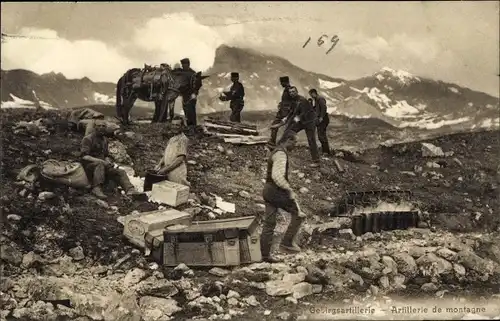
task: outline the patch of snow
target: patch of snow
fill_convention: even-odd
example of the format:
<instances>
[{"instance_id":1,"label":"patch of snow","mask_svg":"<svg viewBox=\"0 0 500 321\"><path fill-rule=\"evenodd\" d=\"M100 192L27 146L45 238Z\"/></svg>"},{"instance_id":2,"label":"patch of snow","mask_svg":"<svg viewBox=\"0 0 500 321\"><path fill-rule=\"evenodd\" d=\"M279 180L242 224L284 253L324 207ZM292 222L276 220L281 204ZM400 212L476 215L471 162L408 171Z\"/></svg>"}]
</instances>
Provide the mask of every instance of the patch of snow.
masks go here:
<instances>
[{"instance_id":1,"label":"patch of snow","mask_svg":"<svg viewBox=\"0 0 500 321\"><path fill-rule=\"evenodd\" d=\"M415 108L421 111L425 110L427 107L427 105L425 104L420 103L416 105Z\"/></svg>"},{"instance_id":2,"label":"patch of snow","mask_svg":"<svg viewBox=\"0 0 500 321\"><path fill-rule=\"evenodd\" d=\"M271 61L267 60L266 63L269 64L275 64Z\"/></svg>"},{"instance_id":3,"label":"patch of snow","mask_svg":"<svg viewBox=\"0 0 500 321\"><path fill-rule=\"evenodd\" d=\"M43 101L39 101L40 106L45 109L58 109L54 107L53 107L48 103Z\"/></svg>"},{"instance_id":4,"label":"patch of snow","mask_svg":"<svg viewBox=\"0 0 500 321\"><path fill-rule=\"evenodd\" d=\"M68 103L68 100L65 100L65 103Z\"/></svg>"},{"instance_id":5,"label":"patch of snow","mask_svg":"<svg viewBox=\"0 0 500 321\"><path fill-rule=\"evenodd\" d=\"M383 81L385 79L383 75L379 74L376 74L375 78L380 81Z\"/></svg>"},{"instance_id":6,"label":"patch of snow","mask_svg":"<svg viewBox=\"0 0 500 321\"><path fill-rule=\"evenodd\" d=\"M393 105L386 109L384 113L388 116L395 118L405 117L403 116L418 114L420 111L416 108L408 104L406 100L402 100L404 101L398 101Z\"/></svg>"},{"instance_id":7,"label":"patch of snow","mask_svg":"<svg viewBox=\"0 0 500 321\"><path fill-rule=\"evenodd\" d=\"M320 79L318 79L319 81L320 87L323 89L331 89L336 88L344 84L342 83L340 83L328 81Z\"/></svg>"},{"instance_id":8,"label":"patch of snow","mask_svg":"<svg viewBox=\"0 0 500 321\"><path fill-rule=\"evenodd\" d=\"M36 108L35 103L31 101L22 99L12 94L9 95L12 99L12 101L2 101L1 104L1 108Z\"/></svg>"},{"instance_id":9,"label":"patch of snow","mask_svg":"<svg viewBox=\"0 0 500 321\"><path fill-rule=\"evenodd\" d=\"M473 107L475 105L471 102L469 102L468 105L469 107Z\"/></svg>"},{"instance_id":10,"label":"patch of snow","mask_svg":"<svg viewBox=\"0 0 500 321\"><path fill-rule=\"evenodd\" d=\"M253 72L255 73L252 73L250 77L253 78L253 77L260 78L257 73Z\"/></svg>"},{"instance_id":11,"label":"patch of snow","mask_svg":"<svg viewBox=\"0 0 500 321\"><path fill-rule=\"evenodd\" d=\"M443 127L443 126L452 125L463 123L471 120L470 119L469 117L463 117L461 118L449 120L442 120L436 121L436 119L434 118L424 118L417 121L411 122L403 122L397 127L403 128L410 127L414 127L424 129L435 129Z\"/></svg>"},{"instance_id":12,"label":"patch of snow","mask_svg":"<svg viewBox=\"0 0 500 321\"><path fill-rule=\"evenodd\" d=\"M388 85L384 85L384 89L385 88L389 90L393 90L393 88L392 87Z\"/></svg>"},{"instance_id":13,"label":"patch of snow","mask_svg":"<svg viewBox=\"0 0 500 321\"><path fill-rule=\"evenodd\" d=\"M420 80L419 78L405 71L401 70L395 70L391 68L387 67L383 67L381 70L382 73L387 73L398 79L399 82L406 85L411 83L414 82L419 82Z\"/></svg>"},{"instance_id":14,"label":"patch of snow","mask_svg":"<svg viewBox=\"0 0 500 321\"><path fill-rule=\"evenodd\" d=\"M94 100L99 103L108 104L114 104L116 99L115 97L110 97L104 94L98 93L99 92L94 92Z\"/></svg>"},{"instance_id":15,"label":"patch of snow","mask_svg":"<svg viewBox=\"0 0 500 321\"><path fill-rule=\"evenodd\" d=\"M497 104L497 106L490 105L492 104L487 104L486 107L488 109L498 109L499 108Z\"/></svg>"},{"instance_id":16,"label":"patch of snow","mask_svg":"<svg viewBox=\"0 0 500 321\"><path fill-rule=\"evenodd\" d=\"M384 110L391 107L390 102L391 104L391 99L377 88L368 88L366 87L362 90L352 87L350 88L360 93L364 93L365 94L371 99L376 102L379 107L383 110Z\"/></svg>"},{"instance_id":17,"label":"patch of snow","mask_svg":"<svg viewBox=\"0 0 500 321\"><path fill-rule=\"evenodd\" d=\"M86 97L83 98L85 99L83 100L88 101L88 98Z\"/></svg>"},{"instance_id":18,"label":"patch of snow","mask_svg":"<svg viewBox=\"0 0 500 321\"><path fill-rule=\"evenodd\" d=\"M221 78L222 77L223 77L228 73L223 72L225 73L219 73L217 76Z\"/></svg>"},{"instance_id":19,"label":"patch of snow","mask_svg":"<svg viewBox=\"0 0 500 321\"><path fill-rule=\"evenodd\" d=\"M500 129L500 118L495 118L493 119L486 119L484 120L480 123L473 126L472 125L472 129L476 128L480 128L497 129L497 130Z\"/></svg>"},{"instance_id":20,"label":"patch of snow","mask_svg":"<svg viewBox=\"0 0 500 321\"><path fill-rule=\"evenodd\" d=\"M457 94L459 94L460 93L458 89L454 87L448 87L449 90Z\"/></svg>"}]
</instances>

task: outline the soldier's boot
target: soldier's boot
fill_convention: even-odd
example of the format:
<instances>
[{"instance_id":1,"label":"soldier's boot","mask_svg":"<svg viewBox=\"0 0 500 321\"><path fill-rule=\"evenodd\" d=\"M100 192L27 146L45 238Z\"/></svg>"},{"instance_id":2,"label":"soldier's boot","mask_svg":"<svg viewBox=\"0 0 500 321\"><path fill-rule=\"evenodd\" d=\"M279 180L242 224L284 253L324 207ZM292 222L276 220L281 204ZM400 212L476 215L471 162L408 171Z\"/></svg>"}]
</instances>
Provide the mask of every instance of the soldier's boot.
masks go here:
<instances>
[{"instance_id":1,"label":"soldier's boot","mask_svg":"<svg viewBox=\"0 0 500 321\"><path fill-rule=\"evenodd\" d=\"M105 194L103 192L100 186L95 186L91 191L93 195L100 199L105 199L107 198Z\"/></svg>"},{"instance_id":2,"label":"soldier's boot","mask_svg":"<svg viewBox=\"0 0 500 321\"><path fill-rule=\"evenodd\" d=\"M260 246L262 258L262 261L270 263L277 263L281 261L275 257L271 254L272 241L273 241L274 228L264 226L263 229L262 233L260 237Z\"/></svg>"},{"instance_id":3,"label":"soldier's boot","mask_svg":"<svg viewBox=\"0 0 500 321\"><path fill-rule=\"evenodd\" d=\"M296 216L292 218L292 219L287 229L280 245L280 249L281 248L287 251L294 252L300 252L302 249L297 244L297 240L299 231L302 223L304 219L303 217Z\"/></svg>"},{"instance_id":4,"label":"soldier's boot","mask_svg":"<svg viewBox=\"0 0 500 321\"><path fill-rule=\"evenodd\" d=\"M267 237L261 235L261 249L262 261L264 262L273 263L277 263L282 261L273 255L270 253L272 245L272 236L271 238Z\"/></svg>"}]
</instances>

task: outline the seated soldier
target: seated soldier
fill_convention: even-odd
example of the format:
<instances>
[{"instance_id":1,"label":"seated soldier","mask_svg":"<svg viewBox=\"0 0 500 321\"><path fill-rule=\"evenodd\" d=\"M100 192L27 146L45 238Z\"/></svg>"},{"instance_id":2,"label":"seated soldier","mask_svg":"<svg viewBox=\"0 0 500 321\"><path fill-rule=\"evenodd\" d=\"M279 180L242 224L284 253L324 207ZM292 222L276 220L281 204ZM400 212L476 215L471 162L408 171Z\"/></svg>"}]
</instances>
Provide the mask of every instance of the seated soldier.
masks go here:
<instances>
[{"instance_id":1,"label":"seated soldier","mask_svg":"<svg viewBox=\"0 0 500 321\"><path fill-rule=\"evenodd\" d=\"M187 149L189 140L184 133L184 124L182 119L177 118L172 120L171 126L174 136L170 138L165 149L164 154L160 161L155 168L155 170L158 174L167 176L167 180L173 182L185 185L190 187L190 183L187 179L187 167L186 163Z\"/></svg>"},{"instance_id":2,"label":"seated soldier","mask_svg":"<svg viewBox=\"0 0 500 321\"><path fill-rule=\"evenodd\" d=\"M139 194L131 183L125 171L115 168L113 163L109 157L108 142L105 136L106 131L106 127L105 123L97 122L93 130L82 139L81 144L81 162L88 176L91 180L92 188L92 194L101 199L105 199L106 197L102 190L104 183L108 180L112 180L119 184L126 192L130 196L135 196Z\"/></svg>"}]
</instances>

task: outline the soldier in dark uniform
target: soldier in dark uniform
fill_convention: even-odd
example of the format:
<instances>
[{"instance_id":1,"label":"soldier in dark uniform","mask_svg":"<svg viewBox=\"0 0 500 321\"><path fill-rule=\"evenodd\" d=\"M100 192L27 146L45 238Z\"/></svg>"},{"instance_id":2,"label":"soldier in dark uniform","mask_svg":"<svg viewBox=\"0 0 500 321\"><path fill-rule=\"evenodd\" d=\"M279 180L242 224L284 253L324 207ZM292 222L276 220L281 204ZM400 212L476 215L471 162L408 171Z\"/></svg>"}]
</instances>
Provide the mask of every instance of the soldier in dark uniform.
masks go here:
<instances>
[{"instance_id":1,"label":"soldier in dark uniform","mask_svg":"<svg viewBox=\"0 0 500 321\"><path fill-rule=\"evenodd\" d=\"M318 94L316 89L309 90L309 94L314 101L315 101L314 106L316 111L317 117L317 135L322 147L322 151L324 154L331 155L331 151L329 146L327 134L327 127L329 124L329 116L327 112L326 99Z\"/></svg>"},{"instance_id":2,"label":"soldier in dark uniform","mask_svg":"<svg viewBox=\"0 0 500 321\"><path fill-rule=\"evenodd\" d=\"M279 142L286 140L288 136L295 135L301 131L305 130L307 137L309 147L313 162L310 167L318 167L320 162L318 149L316 141L316 123L317 117L314 108L305 97L299 95L296 87L289 87L288 91L294 105L292 108L293 112L289 117L284 133Z\"/></svg>"},{"instance_id":3,"label":"soldier in dark uniform","mask_svg":"<svg viewBox=\"0 0 500 321\"><path fill-rule=\"evenodd\" d=\"M291 214L292 219L283 237L280 247L288 251L297 252L302 250L297 244L296 239L301 225L306 215L301 210L297 201L297 197L290 186L288 177L289 173L289 159L288 152L292 150L296 142L296 137L293 135L289 135L286 140L282 140L277 148L273 150L268 159L267 166L267 174L266 181L262 195L265 202L266 214L264 220L262 233L260 238L261 242L261 252L263 260L272 263L277 261L270 253L276 221L278 209L282 209Z\"/></svg>"},{"instance_id":4,"label":"soldier in dark uniform","mask_svg":"<svg viewBox=\"0 0 500 321\"><path fill-rule=\"evenodd\" d=\"M186 120L187 126L189 127L190 131L194 130L197 124L196 109L197 98L198 92L193 91L193 89L189 86L190 89L182 93L182 99L183 109ZM188 79L192 79L190 78L197 73L190 67L190 60L187 58L183 58L185 59L180 60L182 67L182 69L185 74L184 76Z\"/></svg>"},{"instance_id":5,"label":"soldier in dark uniform","mask_svg":"<svg viewBox=\"0 0 500 321\"><path fill-rule=\"evenodd\" d=\"M231 110L230 121L241 123L241 112L244 106L244 99L245 93L244 88L241 82L239 82L239 73L235 72L231 72L231 79L233 83L229 91L223 93L220 98L223 102L224 101L230 100L230 108Z\"/></svg>"},{"instance_id":6,"label":"soldier in dark uniform","mask_svg":"<svg viewBox=\"0 0 500 321\"><path fill-rule=\"evenodd\" d=\"M106 130L106 126L103 122L96 123L94 129L81 140L81 148L82 164L87 174L92 181L92 194L101 199L105 199L106 195L103 193L102 188L106 180L112 180L119 184L128 195L132 196L136 196L140 194L135 189L131 183L125 171L121 169L114 168L113 164L109 156L108 142L105 136Z\"/></svg>"},{"instance_id":7,"label":"soldier in dark uniform","mask_svg":"<svg viewBox=\"0 0 500 321\"><path fill-rule=\"evenodd\" d=\"M271 146L275 146L276 142L278 130L278 125L283 123L291 113L292 106L292 102L287 89L291 86L290 81L288 76L284 76L279 78L281 84L284 89L282 94L281 101L278 106L278 111L274 120L271 126L271 135L269 143L267 143Z\"/></svg>"}]
</instances>

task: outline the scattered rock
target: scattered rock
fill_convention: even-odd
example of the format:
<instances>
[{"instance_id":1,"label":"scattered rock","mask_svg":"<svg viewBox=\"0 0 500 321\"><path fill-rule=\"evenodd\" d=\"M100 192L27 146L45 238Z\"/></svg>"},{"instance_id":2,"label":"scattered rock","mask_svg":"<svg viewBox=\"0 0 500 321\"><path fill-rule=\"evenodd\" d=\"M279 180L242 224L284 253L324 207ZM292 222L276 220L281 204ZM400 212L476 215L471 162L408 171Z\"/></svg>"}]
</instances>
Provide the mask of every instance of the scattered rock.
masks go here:
<instances>
[{"instance_id":1,"label":"scattered rock","mask_svg":"<svg viewBox=\"0 0 500 321\"><path fill-rule=\"evenodd\" d=\"M259 306L260 304L255 297L255 296L251 295L253 296L250 296L244 299L245 302L251 306Z\"/></svg>"},{"instance_id":2,"label":"scattered rock","mask_svg":"<svg viewBox=\"0 0 500 321\"><path fill-rule=\"evenodd\" d=\"M24 268L30 268L37 262L41 262L42 260L40 256L31 251L23 256L21 266Z\"/></svg>"},{"instance_id":3,"label":"scattered rock","mask_svg":"<svg viewBox=\"0 0 500 321\"><path fill-rule=\"evenodd\" d=\"M74 259L72 260L78 261L82 260L86 257L85 256L83 252L83 248L80 246L78 246L69 250L69 255Z\"/></svg>"},{"instance_id":4,"label":"scattered rock","mask_svg":"<svg viewBox=\"0 0 500 321\"><path fill-rule=\"evenodd\" d=\"M139 305L143 313L142 317L144 318L144 321L156 321L165 320L164 316L170 316L182 310L177 304L176 300L170 299L159 298L148 296L139 298Z\"/></svg>"},{"instance_id":5,"label":"scattered rock","mask_svg":"<svg viewBox=\"0 0 500 321\"><path fill-rule=\"evenodd\" d=\"M397 264L398 268L398 272L410 279L417 275L418 271L417 265L415 261L412 256L411 257L408 253L402 252L400 253L396 253L393 257L394 260Z\"/></svg>"},{"instance_id":6,"label":"scattered rock","mask_svg":"<svg viewBox=\"0 0 500 321\"><path fill-rule=\"evenodd\" d=\"M3 244L1 245L0 246L0 258L5 261L16 266L18 266L22 263L23 257L21 252L12 246L4 244Z\"/></svg>"},{"instance_id":7,"label":"scattered rock","mask_svg":"<svg viewBox=\"0 0 500 321\"><path fill-rule=\"evenodd\" d=\"M297 299L301 299L302 298L310 295L313 294L313 287L310 283L304 282L303 282L293 285L292 290L292 296Z\"/></svg>"},{"instance_id":8,"label":"scattered rock","mask_svg":"<svg viewBox=\"0 0 500 321\"><path fill-rule=\"evenodd\" d=\"M45 191L38 194L38 198L40 201L44 201L55 198L56 197L55 193L46 191Z\"/></svg>"},{"instance_id":9,"label":"scattered rock","mask_svg":"<svg viewBox=\"0 0 500 321\"><path fill-rule=\"evenodd\" d=\"M422 156L425 157L440 157L444 156L444 153L442 149L441 148L429 143L422 143Z\"/></svg>"},{"instance_id":10,"label":"scattered rock","mask_svg":"<svg viewBox=\"0 0 500 321\"><path fill-rule=\"evenodd\" d=\"M223 277L229 274L231 272L229 271L218 267L214 267L208 272L211 274L216 276Z\"/></svg>"},{"instance_id":11,"label":"scattered rock","mask_svg":"<svg viewBox=\"0 0 500 321\"><path fill-rule=\"evenodd\" d=\"M17 222L21 220L22 218L22 217L16 214L11 214L7 215L7 220Z\"/></svg>"},{"instance_id":12,"label":"scattered rock","mask_svg":"<svg viewBox=\"0 0 500 321\"><path fill-rule=\"evenodd\" d=\"M301 194L305 194L309 192L309 189L305 187L301 187L299 190L299 191Z\"/></svg>"},{"instance_id":13,"label":"scattered rock","mask_svg":"<svg viewBox=\"0 0 500 321\"><path fill-rule=\"evenodd\" d=\"M240 294L238 292L231 290L230 289L226 297L229 299L230 298L240 298Z\"/></svg>"},{"instance_id":14,"label":"scattered rock","mask_svg":"<svg viewBox=\"0 0 500 321\"><path fill-rule=\"evenodd\" d=\"M436 254L445 259L449 261L453 262L457 260L457 253L447 248L442 248L438 250L437 249Z\"/></svg>"},{"instance_id":15,"label":"scattered rock","mask_svg":"<svg viewBox=\"0 0 500 321\"><path fill-rule=\"evenodd\" d=\"M165 298L169 298L175 295L179 292L177 288L172 281L165 279L159 279L155 277L149 277L137 285L136 290L137 294L141 296L151 296Z\"/></svg>"},{"instance_id":16,"label":"scattered rock","mask_svg":"<svg viewBox=\"0 0 500 321\"><path fill-rule=\"evenodd\" d=\"M267 295L274 296L285 296L289 295L293 293L293 289L294 283L289 281L290 282L287 282L279 280L275 280L273 281L268 281L266 284L266 291Z\"/></svg>"},{"instance_id":17,"label":"scattered rock","mask_svg":"<svg viewBox=\"0 0 500 321\"><path fill-rule=\"evenodd\" d=\"M491 261L484 259L480 257L472 251L461 251L457 253L458 259L458 263L462 264L466 268L477 272L482 274L491 275L495 269L495 263Z\"/></svg>"},{"instance_id":18,"label":"scattered rock","mask_svg":"<svg viewBox=\"0 0 500 321\"><path fill-rule=\"evenodd\" d=\"M290 282L294 284L297 284L304 281L306 277L306 274L304 273L296 273L292 274L285 274L283 277L283 281L286 282Z\"/></svg>"},{"instance_id":19,"label":"scattered rock","mask_svg":"<svg viewBox=\"0 0 500 321\"><path fill-rule=\"evenodd\" d=\"M422 285L421 288L424 292L429 292L427 293L435 292L439 289L438 288L434 283L426 283Z\"/></svg>"},{"instance_id":20,"label":"scattered rock","mask_svg":"<svg viewBox=\"0 0 500 321\"><path fill-rule=\"evenodd\" d=\"M137 268L134 269L129 271L125 276L123 280L123 284L125 288L128 288L137 284L141 281L146 278L147 272L141 269Z\"/></svg>"},{"instance_id":21,"label":"scattered rock","mask_svg":"<svg viewBox=\"0 0 500 321\"><path fill-rule=\"evenodd\" d=\"M278 318L281 320L289 320L291 316L290 313L286 312L281 312L283 313L278 314Z\"/></svg>"}]
</instances>

